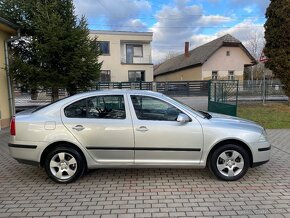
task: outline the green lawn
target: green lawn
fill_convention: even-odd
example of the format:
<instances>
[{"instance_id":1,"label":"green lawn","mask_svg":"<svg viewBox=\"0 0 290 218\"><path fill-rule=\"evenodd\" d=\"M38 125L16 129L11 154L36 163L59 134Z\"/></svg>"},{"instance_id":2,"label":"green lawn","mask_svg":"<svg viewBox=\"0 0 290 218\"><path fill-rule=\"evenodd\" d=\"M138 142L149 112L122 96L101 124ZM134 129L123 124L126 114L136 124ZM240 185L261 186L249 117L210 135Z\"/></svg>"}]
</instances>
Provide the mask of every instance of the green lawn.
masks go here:
<instances>
[{"instance_id":1,"label":"green lawn","mask_svg":"<svg viewBox=\"0 0 290 218\"><path fill-rule=\"evenodd\" d=\"M271 103L273 104L268 104L264 105L260 104L244 104L238 105L238 116L247 119L252 120L260 124L264 127L268 129L273 129L290 128L290 108L287 104L275 103Z\"/></svg>"}]
</instances>

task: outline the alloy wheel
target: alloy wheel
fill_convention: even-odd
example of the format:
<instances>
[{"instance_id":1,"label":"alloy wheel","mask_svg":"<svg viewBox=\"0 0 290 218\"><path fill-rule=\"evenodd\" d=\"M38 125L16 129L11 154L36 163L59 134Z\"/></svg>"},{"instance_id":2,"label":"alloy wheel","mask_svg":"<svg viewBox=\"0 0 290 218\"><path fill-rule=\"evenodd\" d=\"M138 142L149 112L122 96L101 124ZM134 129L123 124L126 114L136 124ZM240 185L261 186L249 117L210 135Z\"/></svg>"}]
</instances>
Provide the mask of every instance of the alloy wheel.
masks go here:
<instances>
[{"instance_id":1,"label":"alloy wheel","mask_svg":"<svg viewBox=\"0 0 290 218\"><path fill-rule=\"evenodd\" d=\"M238 151L232 150L227 150L223 152L218 156L216 164L218 171L223 175L227 177L233 177L239 175L243 170L245 163L243 157Z\"/></svg>"}]
</instances>

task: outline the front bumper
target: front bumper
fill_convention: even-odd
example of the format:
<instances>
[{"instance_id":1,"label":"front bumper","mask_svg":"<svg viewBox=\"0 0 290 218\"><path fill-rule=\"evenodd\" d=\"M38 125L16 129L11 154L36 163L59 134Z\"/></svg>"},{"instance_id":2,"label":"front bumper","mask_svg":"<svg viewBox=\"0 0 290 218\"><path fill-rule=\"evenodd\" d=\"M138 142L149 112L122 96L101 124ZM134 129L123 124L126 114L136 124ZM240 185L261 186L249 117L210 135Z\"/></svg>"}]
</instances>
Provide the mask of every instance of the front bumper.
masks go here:
<instances>
[{"instance_id":1,"label":"front bumper","mask_svg":"<svg viewBox=\"0 0 290 218\"><path fill-rule=\"evenodd\" d=\"M269 142L259 142L252 145L253 162L252 167L260 166L261 165L268 162L270 160L271 150L271 146Z\"/></svg>"}]
</instances>

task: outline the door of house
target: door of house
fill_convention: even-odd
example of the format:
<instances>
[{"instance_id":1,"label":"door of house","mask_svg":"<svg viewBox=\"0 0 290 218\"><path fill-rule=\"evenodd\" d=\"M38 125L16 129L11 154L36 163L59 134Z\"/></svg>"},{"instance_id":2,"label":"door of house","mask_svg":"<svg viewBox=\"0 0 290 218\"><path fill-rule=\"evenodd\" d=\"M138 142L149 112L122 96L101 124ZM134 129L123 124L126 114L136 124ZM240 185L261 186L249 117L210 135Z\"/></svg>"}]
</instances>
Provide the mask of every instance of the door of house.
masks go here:
<instances>
[{"instance_id":1,"label":"door of house","mask_svg":"<svg viewBox=\"0 0 290 218\"><path fill-rule=\"evenodd\" d=\"M126 63L133 63L133 55L134 57L133 45L128 45L127 43L126 48Z\"/></svg>"}]
</instances>

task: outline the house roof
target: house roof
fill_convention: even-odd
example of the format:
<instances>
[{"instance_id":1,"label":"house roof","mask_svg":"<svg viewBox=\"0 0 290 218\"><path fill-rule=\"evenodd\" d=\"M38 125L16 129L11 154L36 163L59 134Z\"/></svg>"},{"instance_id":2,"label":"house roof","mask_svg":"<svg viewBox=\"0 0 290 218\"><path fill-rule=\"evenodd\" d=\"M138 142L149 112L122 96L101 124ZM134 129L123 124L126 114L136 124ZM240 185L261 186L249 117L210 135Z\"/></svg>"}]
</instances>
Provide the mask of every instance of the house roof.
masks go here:
<instances>
[{"instance_id":1,"label":"house roof","mask_svg":"<svg viewBox=\"0 0 290 218\"><path fill-rule=\"evenodd\" d=\"M252 63L257 63L255 59L248 51L239 40L229 34L227 34L210 42L196 48L190 51L189 52L189 57L185 57L184 53L180 55L167 60L157 66L154 72L154 76L174 72L183 69L199 66L205 63L217 50L223 46L239 47L244 50L244 51L250 59L251 59Z\"/></svg>"},{"instance_id":2,"label":"house roof","mask_svg":"<svg viewBox=\"0 0 290 218\"><path fill-rule=\"evenodd\" d=\"M16 25L5 19L1 17L0 18L0 30L1 30L10 34L15 34L18 28Z\"/></svg>"},{"instance_id":3,"label":"house roof","mask_svg":"<svg viewBox=\"0 0 290 218\"><path fill-rule=\"evenodd\" d=\"M134 35L149 36L153 36L153 32L144 32L128 31L118 31L102 30L90 30L90 34L101 34L118 35Z\"/></svg>"}]
</instances>

